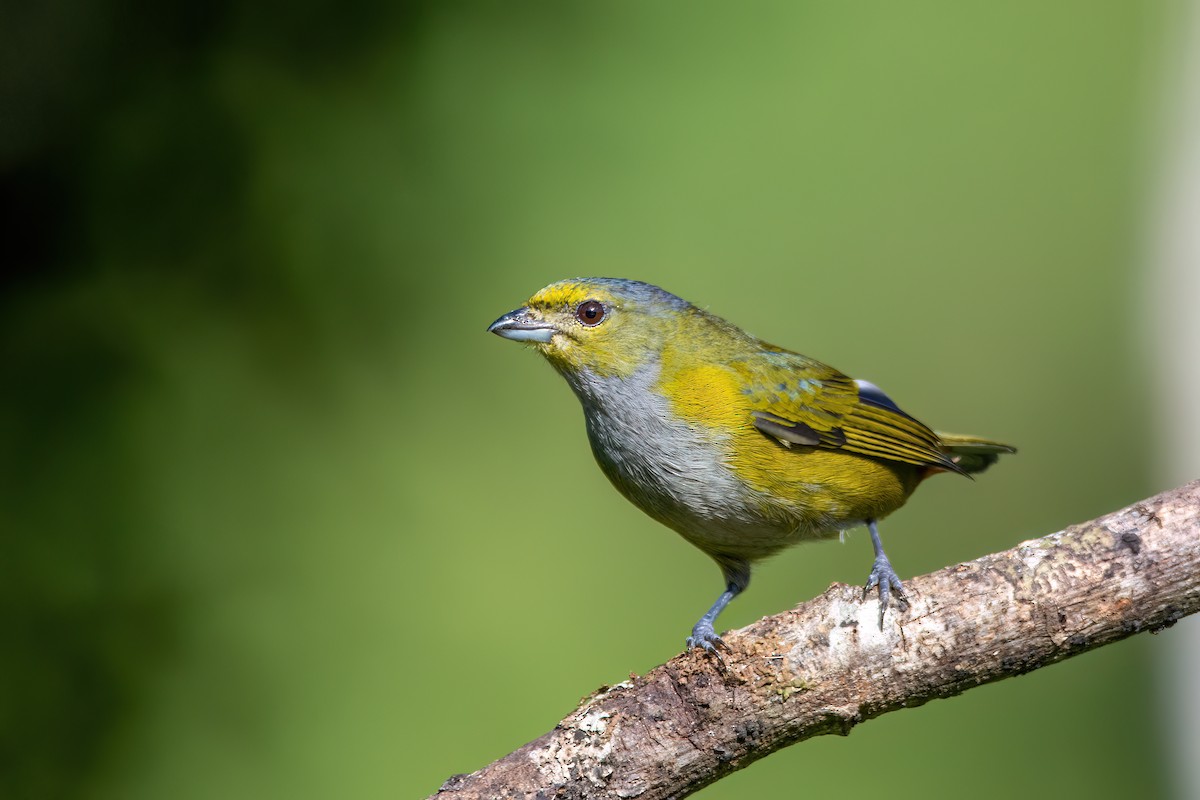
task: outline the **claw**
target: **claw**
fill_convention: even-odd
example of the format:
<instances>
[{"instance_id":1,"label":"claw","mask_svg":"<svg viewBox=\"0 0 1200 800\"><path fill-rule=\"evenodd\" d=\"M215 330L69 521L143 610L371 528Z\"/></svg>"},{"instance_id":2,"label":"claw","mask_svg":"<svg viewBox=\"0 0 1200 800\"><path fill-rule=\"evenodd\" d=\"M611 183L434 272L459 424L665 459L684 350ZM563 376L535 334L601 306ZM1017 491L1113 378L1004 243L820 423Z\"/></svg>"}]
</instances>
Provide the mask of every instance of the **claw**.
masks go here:
<instances>
[{"instance_id":1,"label":"claw","mask_svg":"<svg viewBox=\"0 0 1200 800\"><path fill-rule=\"evenodd\" d=\"M706 620L701 620L693 629L692 635L686 639L686 649L700 648L719 658L719 650L730 651L729 646L716 633L711 623Z\"/></svg>"},{"instance_id":2,"label":"claw","mask_svg":"<svg viewBox=\"0 0 1200 800\"><path fill-rule=\"evenodd\" d=\"M687 637L685 649L689 652L694 648L703 650L707 655L712 657L722 669L725 669L725 662L720 651L730 652L730 648L713 630L710 624L705 631L699 623L694 629L692 636Z\"/></svg>"}]
</instances>

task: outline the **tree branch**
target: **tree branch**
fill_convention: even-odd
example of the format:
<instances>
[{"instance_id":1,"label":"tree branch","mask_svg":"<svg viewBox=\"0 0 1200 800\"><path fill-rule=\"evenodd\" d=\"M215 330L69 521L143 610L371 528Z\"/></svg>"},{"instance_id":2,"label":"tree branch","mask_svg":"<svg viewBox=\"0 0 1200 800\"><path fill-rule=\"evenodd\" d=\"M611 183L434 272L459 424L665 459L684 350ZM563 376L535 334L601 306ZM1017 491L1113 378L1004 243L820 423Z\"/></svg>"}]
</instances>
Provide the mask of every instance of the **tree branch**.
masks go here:
<instances>
[{"instance_id":1,"label":"tree branch","mask_svg":"<svg viewBox=\"0 0 1200 800\"><path fill-rule=\"evenodd\" d=\"M881 631L876 601L863 601L860 588L836 583L814 600L724 636L730 648L723 665L697 652L683 654L641 677L598 691L548 733L475 773L451 777L436 795L439 800L485 798L681 798L791 743L821 734L847 734L854 725L887 712L955 695L978 685L1022 674L1146 630L1157 632L1200 607L1200 480L1105 516L995 554L907 581L911 607L903 611L890 610Z\"/></svg>"}]
</instances>

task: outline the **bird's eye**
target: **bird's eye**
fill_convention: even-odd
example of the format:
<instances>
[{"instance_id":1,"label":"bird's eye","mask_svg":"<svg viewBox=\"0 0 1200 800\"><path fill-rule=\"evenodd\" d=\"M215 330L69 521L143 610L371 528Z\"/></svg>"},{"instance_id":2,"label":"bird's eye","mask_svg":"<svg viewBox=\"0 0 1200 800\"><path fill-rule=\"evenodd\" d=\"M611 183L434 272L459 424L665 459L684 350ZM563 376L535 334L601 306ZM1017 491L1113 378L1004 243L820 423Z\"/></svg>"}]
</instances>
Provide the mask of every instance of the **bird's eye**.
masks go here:
<instances>
[{"instance_id":1,"label":"bird's eye","mask_svg":"<svg viewBox=\"0 0 1200 800\"><path fill-rule=\"evenodd\" d=\"M580 304L577 308L575 314L578 320L585 325L590 327L598 324L604 319L606 311L602 303L595 300L589 300Z\"/></svg>"}]
</instances>

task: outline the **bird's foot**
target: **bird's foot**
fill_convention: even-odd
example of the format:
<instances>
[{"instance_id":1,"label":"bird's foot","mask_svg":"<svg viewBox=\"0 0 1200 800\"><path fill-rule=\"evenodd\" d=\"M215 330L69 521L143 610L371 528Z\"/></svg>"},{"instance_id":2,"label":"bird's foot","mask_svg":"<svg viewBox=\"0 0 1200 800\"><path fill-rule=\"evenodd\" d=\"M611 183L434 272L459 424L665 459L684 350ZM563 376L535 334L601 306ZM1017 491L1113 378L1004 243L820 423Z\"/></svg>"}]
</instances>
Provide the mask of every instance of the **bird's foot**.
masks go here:
<instances>
[{"instance_id":1,"label":"bird's foot","mask_svg":"<svg viewBox=\"0 0 1200 800\"><path fill-rule=\"evenodd\" d=\"M905 590L898 576L885 555L881 553L875 559L872 570L863 591L864 601L872 588L878 587L880 606L879 616L881 629L890 597L893 592L902 608L906 608L908 604Z\"/></svg>"},{"instance_id":2,"label":"bird's foot","mask_svg":"<svg viewBox=\"0 0 1200 800\"><path fill-rule=\"evenodd\" d=\"M719 650L729 650L728 646L715 632L712 622L706 619L701 619L693 628L692 635L687 638L685 648L689 651L695 648L699 648L716 657L720 660Z\"/></svg>"}]
</instances>

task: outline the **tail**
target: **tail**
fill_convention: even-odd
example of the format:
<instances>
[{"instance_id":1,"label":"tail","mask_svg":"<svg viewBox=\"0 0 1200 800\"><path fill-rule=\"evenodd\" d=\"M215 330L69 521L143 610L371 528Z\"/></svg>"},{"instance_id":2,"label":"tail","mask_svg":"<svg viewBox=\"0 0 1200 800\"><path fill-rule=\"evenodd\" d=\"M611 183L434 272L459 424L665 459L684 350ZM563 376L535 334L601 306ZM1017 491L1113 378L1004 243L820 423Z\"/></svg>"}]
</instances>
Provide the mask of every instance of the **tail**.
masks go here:
<instances>
[{"instance_id":1,"label":"tail","mask_svg":"<svg viewBox=\"0 0 1200 800\"><path fill-rule=\"evenodd\" d=\"M943 447L951 455L951 459L967 474L982 472L996 462L1001 454L1016 453L1016 447L975 436L936 432Z\"/></svg>"}]
</instances>

